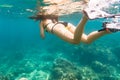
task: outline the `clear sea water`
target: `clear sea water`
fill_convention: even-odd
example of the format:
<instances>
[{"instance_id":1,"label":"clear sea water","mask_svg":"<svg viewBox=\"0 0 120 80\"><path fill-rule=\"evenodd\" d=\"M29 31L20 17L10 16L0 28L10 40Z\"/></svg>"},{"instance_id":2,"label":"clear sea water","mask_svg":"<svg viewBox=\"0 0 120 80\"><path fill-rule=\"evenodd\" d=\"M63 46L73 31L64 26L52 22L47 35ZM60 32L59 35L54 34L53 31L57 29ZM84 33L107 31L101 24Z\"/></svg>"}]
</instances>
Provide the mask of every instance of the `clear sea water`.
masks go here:
<instances>
[{"instance_id":1,"label":"clear sea water","mask_svg":"<svg viewBox=\"0 0 120 80\"><path fill-rule=\"evenodd\" d=\"M28 19L29 18L27 17L32 15L32 13L26 10L31 9L35 9L36 5L36 1L34 0L16 0L18 1L12 0L1 0L0 3L0 80L49 80L45 77L50 74L51 74L52 70L53 63L55 62L55 59L61 58L66 60L70 62L81 69L85 70L84 75L86 77L77 80L120 80L120 32L115 33L108 35L102 37L91 44L87 45L88 44L81 43L77 45L73 45L66 42L62 40L56 36L55 35L46 33L46 38L43 40L41 39L39 33L40 35L39 29L38 22L33 21ZM86 23L85 33L88 34L93 31L101 29L102 23L106 19L99 19L95 20L89 20L87 24ZM61 17L60 16L60 20L67 21L72 23L76 26L82 16L81 13L74 13L74 14ZM91 78L91 76L95 77L93 76L97 75L98 79ZM88 73L87 70L92 72ZM58 80L57 78L53 80ZM70 80L70 79L64 79L66 80ZM72 79L71 80L75 80L76 79Z\"/></svg>"}]
</instances>

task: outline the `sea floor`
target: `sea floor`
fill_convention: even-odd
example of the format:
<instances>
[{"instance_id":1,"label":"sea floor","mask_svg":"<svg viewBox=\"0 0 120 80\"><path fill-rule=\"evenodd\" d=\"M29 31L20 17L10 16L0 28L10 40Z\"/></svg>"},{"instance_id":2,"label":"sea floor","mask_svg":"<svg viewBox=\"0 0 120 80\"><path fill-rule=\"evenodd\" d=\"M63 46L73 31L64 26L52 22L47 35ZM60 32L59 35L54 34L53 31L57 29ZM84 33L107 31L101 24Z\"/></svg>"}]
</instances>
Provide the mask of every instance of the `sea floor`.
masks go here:
<instances>
[{"instance_id":1,"label":"sea floor","mask_svg":"<svg viewBox=\"0 0 120 80\"><path fill-rule=\"evenodd\" d=\"M120 47L119 44L119 40L114 39L114 42L111 41L111 36L107 36L91 44L87 45L87 44L82 43L78 45L73 45L65 42L58 38L54 36L49 35L53 39L42 41L41 39L40 43L33 42L32 44L30 43L31 41L26 44L22 44L22 46L21 47L17 47L21 44L14 46L10 47L8 46L2 47L0 50L1 55L0 58L0 80L119 80L120 78L120 63L119 65L120 59L119 51ZM107 37L108 41L104 41L106 40L106 37ZM118 35L116 34L115 34L113 35Z\"/></svg>"}]
</instances>

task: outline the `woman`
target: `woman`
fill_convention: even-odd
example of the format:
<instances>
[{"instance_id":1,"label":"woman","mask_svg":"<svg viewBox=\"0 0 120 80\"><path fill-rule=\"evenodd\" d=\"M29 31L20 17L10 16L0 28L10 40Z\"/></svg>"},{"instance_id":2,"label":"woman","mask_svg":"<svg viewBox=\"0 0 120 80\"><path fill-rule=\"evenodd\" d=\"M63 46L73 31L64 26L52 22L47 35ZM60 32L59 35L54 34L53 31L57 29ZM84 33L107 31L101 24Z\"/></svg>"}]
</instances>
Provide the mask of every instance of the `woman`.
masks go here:
<instances>
[{"instance_id":1,"label":"woman","mask_svg":"<svg viewBox=\"0 0 120 80\"><path fill-rule=\"evenodd\" d=\"M109 32L112 31L110 27L108 28L107 29L106 24L104 24L104 28L100 30L91 32L89 35L87 35L83 33L85 25L88 20L88 17L84 14L81 20L78 24L77 27L76 27L70 23L66 22L60 22L58 21L58 17L57 15L53 15L54 11L55 12L54 10L55 8L52 9L52 8L48 10L42 10L42 12L40 12L35 16L29 17L32 19L41 20L40 23L40 34L42 38L45 38L45 31L47 31L48 32L56 35L62 39L70 43L75 44L79 44L80 42L89 43L90 43L97 39L106 34L107 34L111 33Z\"/></svg>"}]
</instances>

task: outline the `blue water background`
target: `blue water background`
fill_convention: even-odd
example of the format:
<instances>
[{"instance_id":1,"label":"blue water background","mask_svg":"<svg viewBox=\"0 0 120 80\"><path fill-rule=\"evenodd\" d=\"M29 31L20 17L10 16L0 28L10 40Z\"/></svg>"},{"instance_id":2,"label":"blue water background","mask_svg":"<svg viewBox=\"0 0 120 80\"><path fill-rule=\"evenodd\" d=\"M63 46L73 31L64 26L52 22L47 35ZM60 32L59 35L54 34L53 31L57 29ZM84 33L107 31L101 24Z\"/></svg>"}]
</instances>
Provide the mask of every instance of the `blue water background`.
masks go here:
<instances>
[{"instance_id":1,"label":"blue water background","mask_svg":"<svg viewBox=\"0 0 120 80\"><path fill-rule=\"evenodd\" d=\"M14 8L2 7L0 9L0 76L4 76L14 72L16 72L13 79L19 77L20 74L25 73L29 73L33 71L35 70L33 69L44 69L45 71L44 67L40 67L43 65L51 66L54 60L55 59L61 57L69 60L74 63L75 63L79 66L91 66L93 62L98 61L103 64L106 65L112 66L115 70L117 72L112 75L120 79L119 73L120 73L120 46L120 32L104 36L91 44L87 45L88 44L81 43L77 45L70 44L62 40L53 34L46 33L46 37L44 40L40 38L39 22L31 21L33 20L28 19L28 16L31 16L32 13L26 11L27 8L34 9L35 5L34 5L26 0L26 2L18 1L19 3L15 4L15 2L7 1L9 2L0 1L1 2L0 4L8 4L13 5L14 3ZM85 33L88 34L93 31L101 29L102 23L106 19L98 19L96 20L89 20L85 28ZM61 17L60 16L60 20L66 21L70 22L75 25L79 22L83 14L79 13L74 13L74 14ZM21 5L23 3L27 3L22 5L22 8ZM33 1L34 4L36 2L34 1ZM25 4L29 4L29 6L27 5Z\"/></svg>"}]
</instances>

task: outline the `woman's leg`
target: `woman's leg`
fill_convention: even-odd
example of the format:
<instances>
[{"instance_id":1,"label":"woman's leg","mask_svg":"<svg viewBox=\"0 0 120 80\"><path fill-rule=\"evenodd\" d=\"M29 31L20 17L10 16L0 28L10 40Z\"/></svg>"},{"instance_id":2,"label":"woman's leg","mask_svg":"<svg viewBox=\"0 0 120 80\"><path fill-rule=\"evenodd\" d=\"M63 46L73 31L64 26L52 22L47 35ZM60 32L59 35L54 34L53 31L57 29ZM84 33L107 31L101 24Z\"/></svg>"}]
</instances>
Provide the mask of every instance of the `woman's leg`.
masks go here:
<instances>
[{"instance_id":1,"label":"woman's leg","mask_svg":"<svg viewBox=\"0 0 120 80\"><path fill-rule=\"evenodd\" d=\"M87 18L85 15L81 20L79 24L78 25L74 31L74 26L71 30L71 31L74 35L74 42L76 43L80 43L80 41L86 43L91 43L97 39L107 34L108 34L110 33L104 30L105 31L94 31L87 35L83 33L85 24L87 22Z\"/></svg>"},{"instance_id":2,"label":"woman's leg","mask_svg":"<svg viewBox=\"0 0 120 80\"><path fill-rule=\"evenodd\" d=\"M111 33L109 32L108 32L104 30L105 31L94 31L87 35L83 34L81 40L82 42L90 44L88 43L91 43L97 39L105 35Z\"/></svg>"},{"instance_id":3,"label":"woman's leg","mask_svg":"<svg viewBox=\"0 0 120 80\"><path fill-rule=\"evenodd\" d=\"M57 24L55 28L54 29L54 34L58 35L60 37L64 40L74 44L77 44L81 42L79 41L86 43L90 43L102 36L106 34L108 34L108 32L106 31L99 31L101 32L97 31L92 32L88 35L87 35L83 33L85 25L87 21L88 20L86 16L83 16L83 17L80 22L76 28L77 29L73 28L71 29L73 30L68 30L63 28L66 27L61 24Z\"/></svg>"},{"instance_id":4,"label":"woman's leg","mask_svg":"<svg viewBox=\"0 0 120 80\"><path fill-rule=\"evenodd\" d=\"M80 43L82 34L83 34L84 28L85 25L88 19L85 15L84 15L80 22L76 28L74 34L74 39L73 39L76 44L79 43Z\"/></svg>"}]
</instances>

